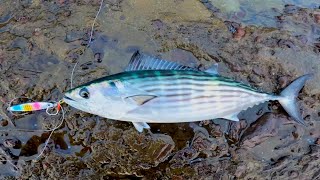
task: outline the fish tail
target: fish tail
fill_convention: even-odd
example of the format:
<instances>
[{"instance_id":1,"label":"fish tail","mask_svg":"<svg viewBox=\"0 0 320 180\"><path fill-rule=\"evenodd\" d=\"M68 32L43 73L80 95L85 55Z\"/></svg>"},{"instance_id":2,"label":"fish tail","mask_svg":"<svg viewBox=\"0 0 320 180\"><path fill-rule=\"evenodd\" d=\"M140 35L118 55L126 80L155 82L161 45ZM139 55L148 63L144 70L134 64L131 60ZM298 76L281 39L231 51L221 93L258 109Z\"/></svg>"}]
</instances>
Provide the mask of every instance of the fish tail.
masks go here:
<instances>
[{"instance_id":1,"label":"fish tail","mask_svg":"<svg viewBox=\"0 0 320 180\"><path fill-rule=\"evenodd\" d=\"M313 75L311 74L307 74L302 76L301 76L293 81L292 83L281 92L279 97L278 100L282 106L291 117L297 122L303 125L306 125L304 121L297 105L296 99L301 89L302 89L308 79L309 80Z\"/></svg>"}]
</instances>

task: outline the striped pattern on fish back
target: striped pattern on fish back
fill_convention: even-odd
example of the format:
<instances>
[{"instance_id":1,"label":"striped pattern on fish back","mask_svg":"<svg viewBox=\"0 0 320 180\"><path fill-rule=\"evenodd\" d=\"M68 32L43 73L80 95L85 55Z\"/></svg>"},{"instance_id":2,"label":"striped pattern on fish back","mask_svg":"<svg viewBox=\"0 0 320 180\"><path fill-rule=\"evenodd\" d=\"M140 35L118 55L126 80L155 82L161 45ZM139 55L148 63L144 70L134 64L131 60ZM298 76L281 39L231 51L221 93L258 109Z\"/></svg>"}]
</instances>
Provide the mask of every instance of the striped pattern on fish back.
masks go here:
<instances>
[{"instance_id":1,"label":"striped pattern on fish back","mask_svg":"<svg viewBox=\"0 0 320 180\"><path fill-rule=\"evenodd\" d=\"M221 117L228 114L238 112L259 102L266 101L270 95L265 93L260 92L249 86L218 75L213 75L205 72L195 71L176 71L161 70L157 71L138 71L125 74L121 77L121 81L126 82L135 88L160 97L150 103L138 112L136 113L145 114L156 109L159 114L164 113L170 114L171 113L175 115L175 117L186 118L187 116L196 120L199 120L200 116ZM165 117L169 119L173 117Z\"/></svg>"}]
</instances>

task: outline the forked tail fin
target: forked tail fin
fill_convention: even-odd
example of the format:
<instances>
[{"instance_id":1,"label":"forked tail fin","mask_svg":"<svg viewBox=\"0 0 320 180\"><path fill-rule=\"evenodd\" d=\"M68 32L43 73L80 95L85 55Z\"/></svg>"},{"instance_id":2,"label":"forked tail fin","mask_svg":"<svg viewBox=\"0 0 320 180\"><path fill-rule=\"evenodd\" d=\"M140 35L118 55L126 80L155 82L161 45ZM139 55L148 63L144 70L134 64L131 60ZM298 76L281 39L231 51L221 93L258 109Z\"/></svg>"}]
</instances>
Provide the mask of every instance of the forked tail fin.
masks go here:
<instances>
[{"instance_id":1,"label":"forked tail fin","mask_svg":"<svg viewBox=\"0 0 320 180\"><path fill-rule=\"evenodd\" d=\"M287 87L282 91L278 100L282 106L291 117L297 122L301 124L306 125L300 113L300 111L297 105L296 100L300 90L302 89L308 79L309 80L312 76L312 74L307 74L300 77L295 80Z\"/></svg>"}]
</instances>

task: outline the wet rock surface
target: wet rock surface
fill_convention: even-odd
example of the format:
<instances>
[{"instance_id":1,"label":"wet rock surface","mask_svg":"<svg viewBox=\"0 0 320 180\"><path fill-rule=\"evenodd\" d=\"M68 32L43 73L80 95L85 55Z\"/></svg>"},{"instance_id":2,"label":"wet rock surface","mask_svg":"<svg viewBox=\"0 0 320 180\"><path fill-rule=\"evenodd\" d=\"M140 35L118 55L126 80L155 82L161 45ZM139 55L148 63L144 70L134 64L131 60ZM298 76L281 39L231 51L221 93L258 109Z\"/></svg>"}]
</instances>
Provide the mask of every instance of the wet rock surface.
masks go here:
<instances>
[{"instance_id":1,"label":"wet rock surface","mask_svg":"<svg viewBox=\"0 0 320 180\"><path fill-rule=\"evenodd\" d=\"M0 123L0 161L1 177L16 177L22 179L55 179L63 177L71 179L114 179L118 178L173 179L264 179L318 179L319 150L320 90L320 35L319 10L306 2L298 4L280 4L274 3L264 10L259 6L246 8L243 4L232 3L226 6L217 1L200 1L196 0L184 1L123 1L119 0L105 1L96 22L90 43L91 26L101 3L97 0L87 0L17 1L5 0L0 2ZM128 63L132 53L137 50L187 65L206 69L215 63L219 63L219 71L222 75L244 82L264 91L278 93L298 76L308 73L314 73L314 77L299 94L298 101L306 126L297 125L285 112L277 102L265 103L239 113L240 122L233 122L220 119L195 123L165 124L151 124L151 130L139 134L130 123L108 120L67 107L63 126L54 132L43 155L35 161L50 133L44 130L52 128L60 122L60 116L48 116L43 112L20 115L12 115L6 111L8 104L13 98L25 96L35 101L59 100L70 87L70 77L73 66L77 62L73 81L75 86L93 79L122 71ZM265 15L256 25L254 20L250 19L253 9L261 10L260 17ZM29 99L20 99L13 103L25 102Z\"/></svg>"}]
</instances>

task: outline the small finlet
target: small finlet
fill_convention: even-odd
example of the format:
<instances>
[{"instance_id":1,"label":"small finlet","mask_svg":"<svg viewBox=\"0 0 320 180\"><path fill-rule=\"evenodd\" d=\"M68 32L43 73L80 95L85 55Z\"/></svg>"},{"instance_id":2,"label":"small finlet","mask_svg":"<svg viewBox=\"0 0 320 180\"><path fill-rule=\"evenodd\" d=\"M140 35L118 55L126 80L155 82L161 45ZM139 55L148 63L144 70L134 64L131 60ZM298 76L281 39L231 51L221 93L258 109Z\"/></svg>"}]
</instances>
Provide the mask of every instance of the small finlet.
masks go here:
<instances>
[{"instance_id":1,"label":"small finlet","mask_svg":"<svg viewBox=\"0 0 320 180\"><path fill-rule=\"evenodd\" d=\"M195 70L197 69L186 66L181 65L177 63L161 59L143 54L139 53L139 51L136 51L131 58L130 63L129 61L127 68L126 67L125 71L130 71L149 70Z\"/></svg>"},{"instance_id":2,"label":"small finlet","mask_svg":"<svg viewBox=\"0 0 320 180\"><path fill-rule=\"evenodd\" d=\"M219 74L218 71L218 63L216 63L214 64L206 70L204 71L206 72L213 75L218 75Z\"/></svg>"},{"instance_id":3,"label":"small finlet","mask_svg":"<svg viewBox=\"0 0 320 180\"><path fill-rule=\"evenodd\" d=\"M233 121L239 121L239 117L238 119L237 114L233 114L233 115L223 117L223 119L225 119Z\"/></svg>"},{"instance_id":4,"label":"small finlet","mask_svg":"<svg viewBox=\"0 0 320 180\"><path fill-rule=\"evenodd\" d=\"M143 122L132 122L137 131L142 132L144 128L145 129L150 129L150 127L147 123Z\"/></svg>"}]
</instances>

